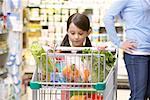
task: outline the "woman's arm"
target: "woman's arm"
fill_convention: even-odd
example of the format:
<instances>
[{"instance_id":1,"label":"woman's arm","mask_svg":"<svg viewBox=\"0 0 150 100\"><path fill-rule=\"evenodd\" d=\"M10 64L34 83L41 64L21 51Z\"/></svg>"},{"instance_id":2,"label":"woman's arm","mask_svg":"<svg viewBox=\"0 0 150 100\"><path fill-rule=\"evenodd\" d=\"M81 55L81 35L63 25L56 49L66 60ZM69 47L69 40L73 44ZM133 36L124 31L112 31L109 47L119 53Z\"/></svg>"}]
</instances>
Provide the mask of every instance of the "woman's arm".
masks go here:
<instances>
[{"instance_id":1,"label":"woman's arm","mask_svg":"<svg viewBox=\"0 0 150 100\"><path fill-rule=\"evenodd\" d=\"M129 0L114 0L111 6L110 7L107 11L104 17L104 21L103 19L105 26L105 27L111 41L118 47L120 47L121 43L120 42L119 36L118 38L117 33L115 29L115 22L114 21L116 16L120 14L121 12L126 6Z\"/></svg>"}]
</instances>

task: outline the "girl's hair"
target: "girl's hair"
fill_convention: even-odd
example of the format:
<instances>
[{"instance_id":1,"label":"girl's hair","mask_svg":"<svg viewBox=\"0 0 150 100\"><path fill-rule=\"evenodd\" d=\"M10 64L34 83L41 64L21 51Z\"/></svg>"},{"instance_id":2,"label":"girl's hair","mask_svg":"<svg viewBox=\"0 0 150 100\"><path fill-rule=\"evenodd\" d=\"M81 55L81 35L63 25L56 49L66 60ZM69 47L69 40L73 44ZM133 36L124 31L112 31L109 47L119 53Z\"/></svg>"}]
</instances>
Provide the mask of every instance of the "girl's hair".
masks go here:
<instances>
[{"instance_id":1,"label":"girl's hair","mask_svg":"<svg viewBox=\"0 0 150 100\"><path fill-rule=\"evenodd\" d=\"M86 15L78 13L74 13L76 14L73 14L68 18L67 23L67 31L68 31L70 24L73 23L79 28L83 30L84 31L88 31L90 28L90 23L89 19Z\"/></svg>"}]
</instances>

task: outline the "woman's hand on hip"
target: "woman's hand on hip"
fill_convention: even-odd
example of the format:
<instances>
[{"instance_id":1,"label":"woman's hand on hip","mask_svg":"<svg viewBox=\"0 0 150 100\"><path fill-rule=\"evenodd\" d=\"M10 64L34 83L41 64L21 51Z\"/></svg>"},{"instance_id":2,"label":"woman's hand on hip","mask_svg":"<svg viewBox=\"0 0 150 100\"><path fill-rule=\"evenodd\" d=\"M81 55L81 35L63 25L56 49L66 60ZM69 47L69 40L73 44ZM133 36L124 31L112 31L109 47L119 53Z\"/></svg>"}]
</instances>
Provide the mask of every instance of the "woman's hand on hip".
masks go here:
<instances>
[{"instance_id":1,"label":"woman's hand on hip","mask_svg":"<svg viewBox=\"0 0 150 100\"><path fill-rule=\"evenodd\" d=\"M132 54L132 50L136 49L137 45L136 41L128 40L127 40L123 42L121 46L121 49L125 50L123 51L131 52Z\"/></svg>"}]
</instances>

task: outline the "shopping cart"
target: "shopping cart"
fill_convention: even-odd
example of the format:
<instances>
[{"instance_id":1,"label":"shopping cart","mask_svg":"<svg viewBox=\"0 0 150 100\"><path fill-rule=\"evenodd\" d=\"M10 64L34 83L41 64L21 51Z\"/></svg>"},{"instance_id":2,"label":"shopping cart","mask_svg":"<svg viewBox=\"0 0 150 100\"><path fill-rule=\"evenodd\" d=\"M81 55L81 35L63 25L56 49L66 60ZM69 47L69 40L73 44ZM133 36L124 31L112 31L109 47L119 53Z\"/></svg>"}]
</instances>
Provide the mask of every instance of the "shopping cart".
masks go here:
<instances>
[{"instance_id":1,"label":"shopping cart","mask_svg":"<svg viewBox=\"0 0 150 100\"><path fill-rule=\"evenodd\" d=\"M107 68L106 59L107 59L105 54L98 53L101 52L97 50L93 47L87 48L89 47L81 47L77 48L71 47L58 47L54 50L47 50L46 55L44 52L39 58L41 63L37 63L37 66L35 71L30 82L30 86L33 92L33 100L116 100L117 94L117 60L118 62L117 56L113 67L111 67ZM53 52L57 50L61 50L61 54L60 52ZM82 53L80 52L83 51L88 51L86 52ZM46 61L46 64L43 64L44 61ZM93 52L96 50L97 52L97 53Z\"/></svg>"}]
</instances>

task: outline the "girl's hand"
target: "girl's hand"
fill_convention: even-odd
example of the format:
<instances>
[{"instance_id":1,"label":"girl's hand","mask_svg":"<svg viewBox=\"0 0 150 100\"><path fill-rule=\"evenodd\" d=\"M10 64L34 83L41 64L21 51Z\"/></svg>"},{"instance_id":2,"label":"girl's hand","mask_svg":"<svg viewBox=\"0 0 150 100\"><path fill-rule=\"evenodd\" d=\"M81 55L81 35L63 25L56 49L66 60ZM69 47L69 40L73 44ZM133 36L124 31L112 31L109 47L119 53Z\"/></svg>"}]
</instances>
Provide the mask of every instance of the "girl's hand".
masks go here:
<instances>
[{"instance_id":1,"label":"girl's hand","mask_svg":"<svg viewBox=\"0 0 150 100\"><path fill-rule=\"evenodd\" d=\"M98 46L97 49L98 51L105 50L107 50L105 49L109 46L104 45L106 46Z\"/></svg>"},{"instance_id":2,"label":"girl's hand","mask_svg":"<svg viewBox=\"0 0 150 100\"><path fill-rule=\"evenodd\" d=\"M137 45L136 41L128 40L127 40L123 42L121 46L121 50L122 49L125 51L132 53L132 50L136 49Z\"/></svg>"}]
</instances>

